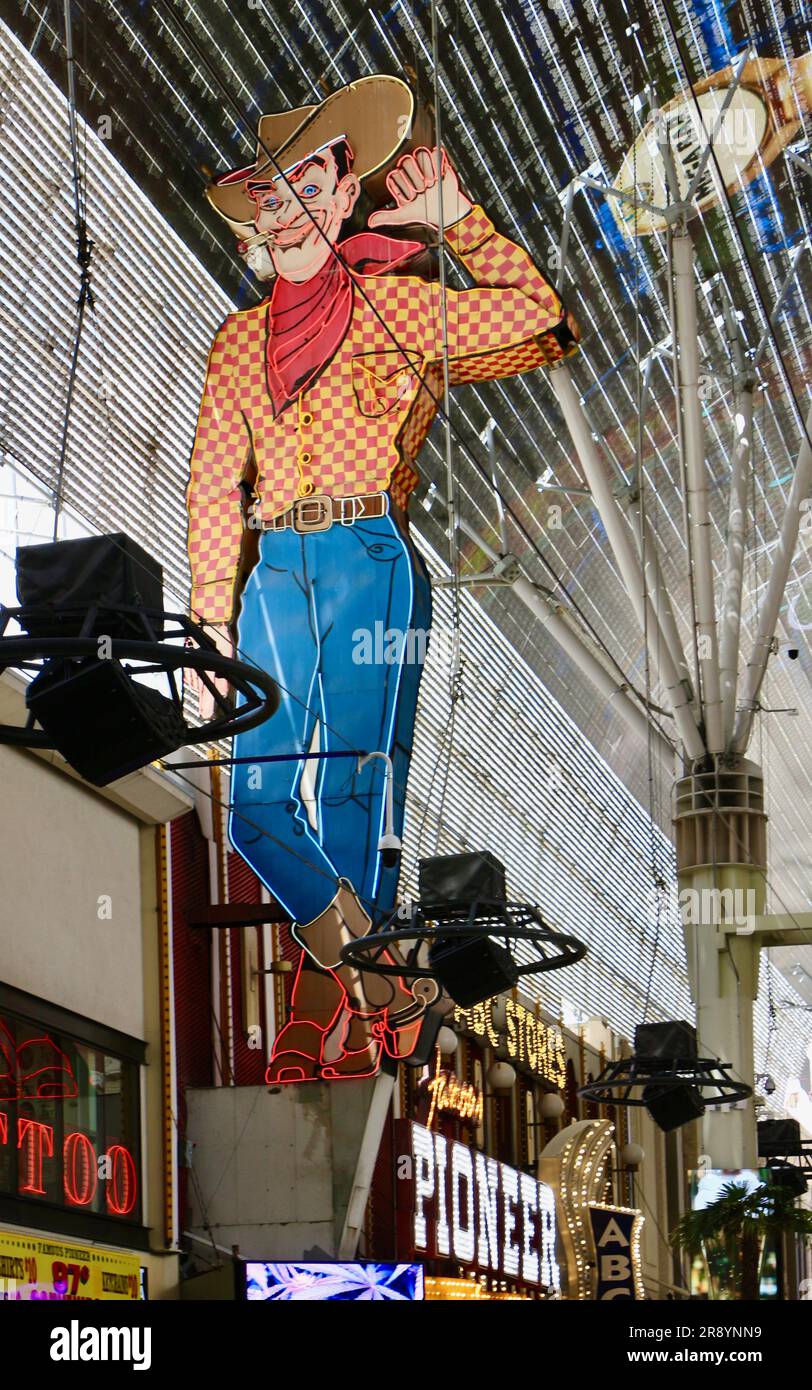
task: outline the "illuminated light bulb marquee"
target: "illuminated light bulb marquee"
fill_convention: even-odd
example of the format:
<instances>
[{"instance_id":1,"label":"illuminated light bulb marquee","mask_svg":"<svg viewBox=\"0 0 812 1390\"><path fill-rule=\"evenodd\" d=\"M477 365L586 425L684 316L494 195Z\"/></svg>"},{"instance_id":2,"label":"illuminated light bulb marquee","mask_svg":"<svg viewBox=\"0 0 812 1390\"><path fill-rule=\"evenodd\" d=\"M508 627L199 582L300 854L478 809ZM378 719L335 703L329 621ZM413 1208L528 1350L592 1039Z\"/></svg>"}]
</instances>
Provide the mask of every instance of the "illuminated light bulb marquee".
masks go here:
<instances>
[{"instance_id":1,"label":"illuminated light bulb marquee","mask_svg":"<svg viewBox=\"0 0 812 1390\"><path fill-rule=\"evenodd\" d=\"M491 1276L515 1280L536 1287L560 1291L560 1277L555 1253L556 1239L555 1200L552 1188L529 1175L413 1122L403 1122L401 1127L408 1142L412 1163L411 1177L398 1183L400 1242L421 1258L448 1258Z\"/></svg>"},{"instance_id":2,"label":"illuminated light bulb marquee","mask_svg":"<svg viewBox=\"0 0 812 1390\"><path fill-rule=\"evenodd\" d=\"M540 1161L541 1171L558 1197L562 1246L566 1263L566 1285L568 1297L575 1299L641 1299L645 1297L640 1260L640 1239L644 1219L638 1210L608 1206L604 1201L607 1167L614 1152L614 1126L609 1120L577 1121L558 1133L543 1150Z\"/></svg>"},{"instance_id":3,"label":"illuminated light bulb marquee","mask_svg":"<svg viewBox=\"0 0 812 1390\"><path fill-rule=\"evenodd\" d=\"M599 1203L591 1203L588 1210L596 1257L596 1297L597 1301L645 1300L640 1253L640 1240L644 1219L638 1210Z\"/></svg>"},{"instance_id":4,"label":"illuminated light bulb marquee","mask_svg":"<svg viewBox=\"0 0 812 1390\"><path fill-rule=\"evenodd\" d=\"M468 1009L456 1008L452 1019L456 1027L483 1039L494 1049L503 1042L510 1060L550 1082L558 1089L564 1088L566 1080L566 1064L565 1041L560 1029L542 1020L517 1000L509 997L489 999ZM495 1009L496 1004L504 1004L505 1022L503 1031L496 1023Z\"/></svg>"}]
</instances>

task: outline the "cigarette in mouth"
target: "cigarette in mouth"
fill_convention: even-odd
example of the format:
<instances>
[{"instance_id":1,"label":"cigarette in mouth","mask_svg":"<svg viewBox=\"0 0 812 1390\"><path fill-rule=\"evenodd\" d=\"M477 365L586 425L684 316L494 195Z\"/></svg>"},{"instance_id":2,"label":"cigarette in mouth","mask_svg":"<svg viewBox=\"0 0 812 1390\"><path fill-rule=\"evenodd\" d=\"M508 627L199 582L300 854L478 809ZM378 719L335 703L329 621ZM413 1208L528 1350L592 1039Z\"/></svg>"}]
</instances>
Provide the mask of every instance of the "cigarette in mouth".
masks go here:
<instances>
[{"instance_id":1,"label":"cigarette in mouth","mask_svg":"<svg viewBox=\"0 0 812 1390\"><path fill-rule=\"evenodd\" d=\"M260 232L247 239L241 240L238 244L238 252L244 253L251 249L267 244L272 234L268 232Z\"/></svg>"}]
</instances>

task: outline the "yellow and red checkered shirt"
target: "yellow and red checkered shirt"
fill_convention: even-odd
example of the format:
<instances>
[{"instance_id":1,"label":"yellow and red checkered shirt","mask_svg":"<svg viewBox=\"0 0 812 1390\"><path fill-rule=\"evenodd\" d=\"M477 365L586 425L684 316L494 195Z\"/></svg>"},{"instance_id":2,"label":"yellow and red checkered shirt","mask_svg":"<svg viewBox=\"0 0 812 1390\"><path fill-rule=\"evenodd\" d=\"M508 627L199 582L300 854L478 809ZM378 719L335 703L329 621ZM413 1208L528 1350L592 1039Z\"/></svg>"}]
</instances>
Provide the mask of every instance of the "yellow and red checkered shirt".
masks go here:
<instances>
[{"instance_id":1,"label":"yellow and red checkered shirt","mask_svg":"<svg viewBox=\"0 0 812 1390\"><path fill-rule=\"evenodd\" d=\"M419 479L414 461L434 419L441 390L443 356L439 285L408 275L357 276L351 323L337 352L313 384L275 419L266 373L269 301L229 315L217 333L210 354L191 463L187 500L189 519L188 545L192 574L191 613L204 621L224 624L232 617L243 542L244 521L240 485L252 454L256 470L254 516L267 521L289 509L298 497L322 493L337 498L387 491L402 508ZM476 206L446 232L446 241L475 281L472 289L446 291L451 384L509 376L554 362L576 347L562 348L553 330L565 317L561 301L524 250L498 233L481 207Z\"/></svg>"}]
</instances>

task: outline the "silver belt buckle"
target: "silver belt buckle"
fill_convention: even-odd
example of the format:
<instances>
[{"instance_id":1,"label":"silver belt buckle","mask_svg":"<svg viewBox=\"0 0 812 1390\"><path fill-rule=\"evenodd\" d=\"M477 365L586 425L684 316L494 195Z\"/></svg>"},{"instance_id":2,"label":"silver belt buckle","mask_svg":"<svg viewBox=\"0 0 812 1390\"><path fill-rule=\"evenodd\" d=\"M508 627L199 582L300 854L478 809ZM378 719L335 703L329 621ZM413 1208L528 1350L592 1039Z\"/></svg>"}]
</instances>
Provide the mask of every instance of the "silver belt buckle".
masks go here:
<instances>
[{"instance_id":1,"label":"silver belt buckle","mask_svg":"<svg viewBox=\"0 0 812 1390\"><path fill-rule=\"evenodd\" d=\"M296 499L292 508L292 528L296 534L306 534L326 531L330 529L333 523L331 498L324 494L315 494L308 497Z\"/></svg>"}]
</instances>

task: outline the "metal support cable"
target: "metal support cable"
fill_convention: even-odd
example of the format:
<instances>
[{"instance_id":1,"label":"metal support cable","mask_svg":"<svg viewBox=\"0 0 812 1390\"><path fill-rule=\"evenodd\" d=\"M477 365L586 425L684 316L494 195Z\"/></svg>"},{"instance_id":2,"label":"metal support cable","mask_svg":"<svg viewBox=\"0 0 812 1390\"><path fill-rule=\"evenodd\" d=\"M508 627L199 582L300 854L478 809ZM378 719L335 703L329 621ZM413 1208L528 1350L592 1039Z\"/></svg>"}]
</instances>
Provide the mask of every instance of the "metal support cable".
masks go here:
<instances>
[{"instance_id":1,"label":"metal support cable","mask_svg":"<svg viewBox=\"0 0 812 1390\"><path fill-rule=\"evenodd\" d=\"M71 0L63 0L68 106L69 139L71 156L77 255L80 271L80 285L78 294L73 346L69 371L54 495L54 512L53 539L57 540L59 517L63 499L65 467L71 414L86 307L94 305L90 279L92 244L88 238L85 213L86 200L79 154L76 112L75 60L73 46Z\"/></svg>"},{"instance_id":2,"label":"metal support cable","mask_svg":"<svg viewBox=\"0 0 812 1390\"><path fill-rule=\"evenodd\" d=\"M445 250L445 216L443 186L445 159L443 148L442 117L439 80L439 46L437 0L431 0L431 27L435 132L435 153L438 202L438 258L441 330L442 334L443 409L445 417L445 454L448 524L448 542L449 564L453 589L453 654L451 676L452 700L456 699L460 676L460 568L459 545L459 505L457 481L454 468L450 386L448 319Z\"/></svg>"}]
</instances>

